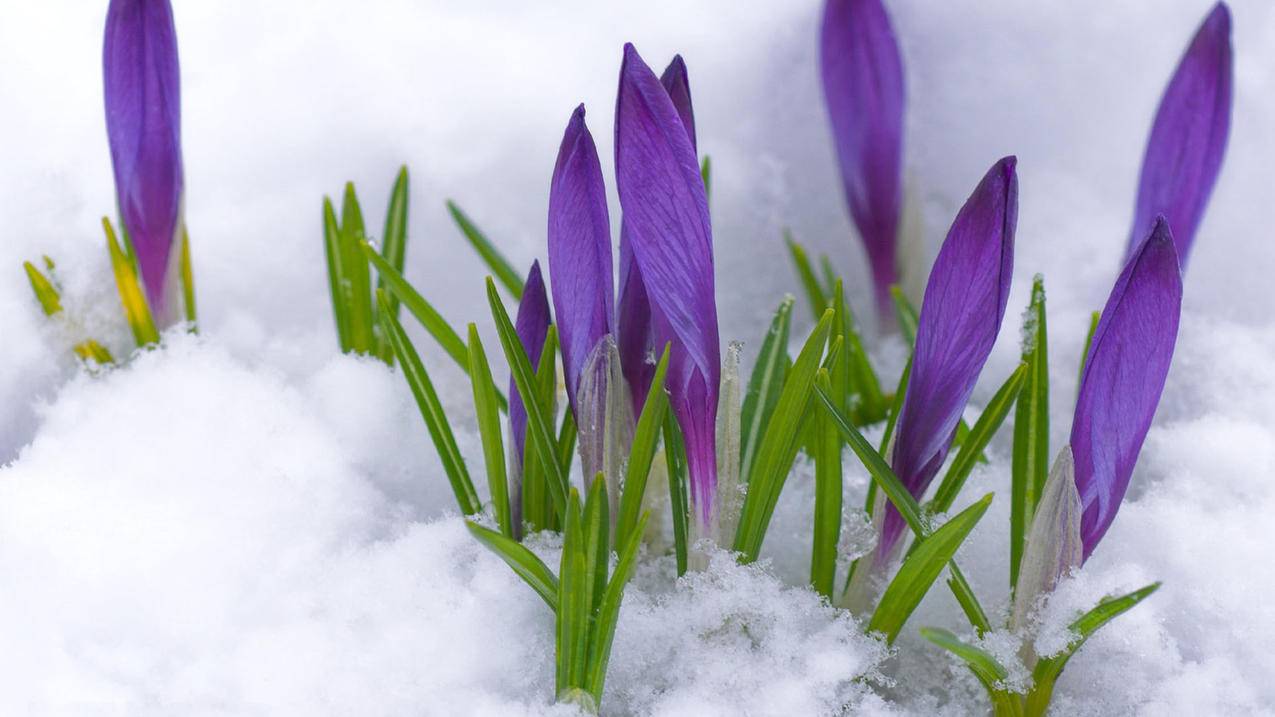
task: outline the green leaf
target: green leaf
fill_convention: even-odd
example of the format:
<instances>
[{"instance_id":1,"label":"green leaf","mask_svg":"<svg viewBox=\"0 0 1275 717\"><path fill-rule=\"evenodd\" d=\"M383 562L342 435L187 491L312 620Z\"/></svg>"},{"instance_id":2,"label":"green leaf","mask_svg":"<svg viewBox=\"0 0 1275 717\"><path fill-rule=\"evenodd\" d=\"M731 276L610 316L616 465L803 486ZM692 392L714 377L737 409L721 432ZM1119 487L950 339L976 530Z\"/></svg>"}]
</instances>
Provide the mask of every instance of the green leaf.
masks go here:
<instances>
[{"instance_id":1,"label":"green leaf","mask_svg":"<svg viewBox=\"0 0 1275 717\"><path fill-rule=\"evenodd\" d=\"M963 642L952 633L941 628L921 628L920 633L924 638L948 651L962 660L983 685L987 691L994 707L994 713L997 717L1021 715L1022 711L1021 697L1000 687L1008 677L1008 672L997 660L994 656L982 649Z\"/></svg>"},{"instance_id":2,"label":"green leaf","mask_svg":"<svg viewBox=\"0 0 1275 717\"><path fill-rule=\"evenodd\" d=\"M744 501L734 547L740 553L742 562L751 562L757 559L780 492L795 458L802 427L807 416L815 375L832 327L833 309L827 309L803 347L787 376L778 402L758 448L756 462L749 480L749 489Z\"/></svg>"},{"instance_id":3,"label":"green leaf","mask_svg":"<svg viewBox=\"0 0 1275 717\"><path fill-rule=\"evenodd\" d=\"M351 351L349 319L350 303L349 288L343 267L346 259L341 238L340 229L331 200L324 196L323 205L323 217L324 245L328 271L329 285L333 311L337 327L339 349L344 353Z\"/></svg>"},{"instance_id":4,"label":"green leaf","mask_svg":"<svg viewBox=\"0 0 1275 717\"><path fill-rule=\"evenodd\" d=\"M197 333L197 321L196 300L194 287L189 234L183 220L181 228L181 239L179 263L179 276L182 289L184 307L186 320L190 325L191 333Z\"/></svg>"},{"instance_id":5,"label":"green leaf","mask_svg":"<svg viewBox=\"0 0 1275 717\"><path fill-rule=\"evenodd\" d=\"M1079 379L1083 380L1085 367L1090 350L1093 338L1101 317L1101 313L1097 311L1093 311L1090 318L1090 323L1079 366Z\"/></svg>"},{"instance_id":6,"label":"green leaf","mask_svg":"<svg viewBox=\"0 0 1275 717\"><path fill-rule=\"evenodd\" d=\"M524 281L508 261L460 208L453 200L447 200L446 205L453 219L465 237L484 262L515 300L521 300L524 289Z\"/></svg>"},{"instance_id":7,"label":"green leaf","mask_svg":"<svg viewBox=\"0 0 1275 717\"><path fill-rule=\"evenodd\" d=\"M648 477L668 405L668 399L664 386L671 347L666 345L649 388L642 411L637 423L625 472L615 531L615 543L617 547L626 544L631 533L639 518Z\"/></svg>"},{"instance_id":8,"label":"green leaf","mask_svg":"<svg viewBox=\"0 0 1275 717\"><path fill-rule=\"evenodd\" d=\"M409 195L409 177L407 167L403 166L399 170L390 195L381 246L381 257L401 275L404 267L407 238ZM385 360L389 360L388 345L382 336L378 344L378 354ZM392 292L389 293L391 311L398 317L399 297ZM387 279L383 276L379 276L376 288L388 290Z\"/></svg>"},{"instance_id":9,"label":"green leaf","mask_svg":"<svg viewBox=\"0 0 1275 717\"><path fill-rule=\"evenodd\" d=\"M560 568L559 608L557 612L556 691L559 695L571 687L582 687L583 678L577 680L577 672L587 658L590 612L587 597L587 561L583 520L578 492L573 486L567 499L564 513L563 546Z\"/></svg>"},{"instance_id":10,"label":"green leaf","mask_svg":"<svg viewBox=\"0 0 1275 717\"><path fill-rule=\"evenodd\" d=\"M610 552L609 531L610 524L609 503L606 488L605 476L599 471L592 483L586 499L583 516L583 526L585 530L586 566L586 589L588 610L591 615L595 612L602 598L602 594L605 589Z\"/></svg>"},{"instance_id":11,"label":"green leaf","mask_svg":"<svg viewBox=\"0 0 1275 717\"><path fill-rule=\"evenodd\" d=\"M342 205L340 232L343 258L342 271L349 284L349 310L348 317L352 352L368 354L374 350L374 336L373 327L375 323L371 294L370 270L360 248L366 237L365 227L360 206L352 183L346 183Z\"/></svg>"},{"instance_id":12,"label":"green leaf","mask_svg":"<svg viewBox=\"0 0 1275 717\"><path fill-rule=\"evenodd\" d=\"M834 336L839 334L846 337L846 367L848 371L849 390L859 398L859 407L863 424L874 423L886 418L887 404L883 396L879 379L868 358L853 315L842 291L842 282L838 279L834 286L832 300L836 315L833 332Z\"/></svg>"},{"instance_id":13,"label":"green leaf","mask_svg":"<svg viewBox=\"0 0 1275 717\"><path fill-rule=\"evenodd\" d=\"M951 507L969 475L978 461L978 457L990 442L1008 414L1009 410L1013 407L1028 374L1028 365L1022 364L1014 371L989 402L965 440L951 466L941 481L928 509L933 513L944 513Z\"/></svg>"},{"instance_id":14,"label":"green leaf","mask_svg":"<svg viewBox=\"0 0 1275 717\"><path fill-rule=\"evenodd\" d=\"M500 533L481 526L471 520L465 520L466 526L474 537L509 565L545 602L556 613L558 606L559 583L546 564L527 548L516 541Z\"/></svg>"},{"instance_id":15,"label":"green leaf","mask_svg":"<svg viewBox=\"0 0 1275 717\"><path fill-rule=\"evenodd\" d=\"M836 427L825 414L816 421L815 484L815 499L811 569L811 585L815 591L831 600L835 578L842 513L842 442Z\"/></svg>"},{"instance_id":16,"label":"green leaf","mask_svg":"<svg viewBox=\"0 0 1275 717\"><path fill-rule=\"evenodd\" d=\"M919 321L917 312L899 285L892 285L890 289L899 328L905 340L909 346L914 345Z\"/></svg>"},{"instance_id":17,"label":"green leaf","mask_svg":"<svg viewBox=\"0 0 1275 717\"><path fill-rule=\"evenodd\" d=\"M686 463L684 444L680 429L672 412L666 412L663 427L663 434L672 520L677 571L679 577L685 574L688 568L689 529L688 524L689 514Z\"/></svg>"},{"instance_id":18,"label":"green leaf","mask_svg":"<svg viewBox=\"0 0 1275 717\"><path fill-rule=\"evenodd\" d=\"M23 265L34 293L46 316L52 316L62 311L59 292L50 280L30 262L26 261Z\"/></svg>"},{"instance_id":19,"label":"green leaf","mask_svg":"<svg viewBox=\"0 0 1275 717\"><path fill-rule=\"evenodd\" d=\"M880 600L869 622L868 631L885 633L888 643L892 644L909 617L952 558L958 548L986 511L992 500L992 495L988 494L954 517L927 537L920 540L917 548L906 558Z\"/></svg>"},{"instance_id":20,"label":"green leaf","mask_svg":"<svg viewBox=\"0 0 1275 717\"><path fill-rule=\"evenodd\" d=\"M596 702L600 702L624 590L634 571L638 550L648 517L644 512L627 540L623 542L616 568L610 579L597 612L594 633L591 642L587 688Z\"/></svg>"},{"instance_id":21,"label":"green leaf","mask_svg":"<svg viewBox=\"0 0 1275 717\"><path fill-rule=\"evenodd\" d=\"M1077 635L1060 654L1039 660L1033 672L1033 688L1026 699L1026 714L1030 716L1044 715L1047 711L1055 683L1069 660L1096 631L1116 617L1127 611L1155 592L1162 584L1157 582L1125 595L1105 599L1071 624L1070 630Z\"/></svg>"},{"instance_id":22,"label":"green leaf","mask_svg":"<svg viewBox=\"0 0 1275 717\"><path fill-rule=\"evenodd\" d=\"M471 323L468 327L468 339L469 373L471 380L476 420L483 448L488 484L495 516L502 533L511 538L515 536L506 474L505 453L502 436L499 406L489 363L475 324Z\"/></svg>"},{"instance_id":23,"label":"green leaf","mask_svg":"<svg viewBox=\"0 0 1275 717\"><path fill-rule=\"evenodd\" d=\"M780 304L770 325L753 368L748 387L741 409L741 482L748 483L751 469L756 457L756 450L777 404L791 362L787 353L794 297L787 296Z\"/></svg>"},{"instance_id":24,"label":"green leaf","mask_svg":"<svg viewBox=\"0 0 1275 717\"><path fill-rule=\"evenodd\" d=\"M1022 359L1027 368L1027 376L1018 398L1015 418L1011 481L1010 579L1011 590L1016 588L1026 536L1048 475L1050 458L1049 433L1049 382L1047 352L1046 304L1042 277L1038 276L1033 280L1032 297L1024 317L1024 341Z\"/></svg>"},{"instance_id":25,"label":"green leaf","mask_svg":"<svg viewBox=\"0 0 1275 717\"><path fill-rule=\"evenodd\" d=\"M121 301L136 344L139 348L159 343L159 333L156 327L144 292L141 285L131 243L126 234L124 238L124 248L121 247L109 219L104 217L103 221L112 267Z\"/></svg>"},{"instance_id":26,"label":"green leaf","mask_svg":"<svg viewBox=\"0 0 1275 717\"><path fill-rule=\"evenodd\" d=\"M711 158L705 155L701 163L701 176L705 189L706 198L711 198L712 180L711 182L712 172Z\"/></svg>"},{"instance_id":27,"label":"green leaf","mask_svg":"<svg viewBox=\"0 0 1275 717\"><path fill-rule=\"evenodd\" d=\"M488 277L486 283L488 300L504 352L516 386L527 409L528 421L527 444L536 444L536 452L545 473L547 486L557 514L563 515L566 509L567 475L559 460L550 423L546 419L548 413L535 387L535 374L522 344L498 294L493 279Z\"/></svg>"},{"instance_id":28,"label":"green leaf","mask_svg":"<svg viewBox=\"0 0 1275 717\"><path fill-rule=\"evenodd\" d=\"M361 246L364 255L377 270L380 279L387 287L387 294L397 298L420 323L426 331L463 371L469 372L469 357L465 343L451 326L427 300L384 258L377 253L368 242L363 242ZM501 412L507 412L507 401L503 393L497 390L497 399Z\"/></svg>"},{"instance_id":29,"label":"green leaf","mask_svg":"<svg viewBox=\"0 0 1275 717\"><path fill-rule=\"evenodd\" d=\"M829 413L843 438L859 458L874 480L919 539L923 539L929 535L929 527L921 520L921 508L881 456L839 410L832 401L829 393L827 371L821 371L815 385L815 393L825 410ZM971 623L981 634L991 628L985 613L954 559L949 565L951 578L948 583Z\"/></svg>"},{"instance_id":30,"label":"green leaf","mask_svg":"<svg viewBox=\"0 0 1275 717\"><path fill-rule=\"evenodd\" d=\"M799 278L806 293L814 319L818 321L829 305L829 301L814 272L807 253L803 246L794 240L790 231L785 229L784 236Z\"/></svg>"},{"instance_id":31,"label":"green leaf","mask_svg":"<svg viewBox=\"0 0 1275 717\"><path fill-rule=\"evenodd\" d=\"M378 290L377 298L382 310L379 314L379 318L417 403L457 500L461 512L467 515L478 513L482 508L440 401L426 370L420 358L399 322L388 310L388 299L384 292Z\"/></svg>"}]
</instances>

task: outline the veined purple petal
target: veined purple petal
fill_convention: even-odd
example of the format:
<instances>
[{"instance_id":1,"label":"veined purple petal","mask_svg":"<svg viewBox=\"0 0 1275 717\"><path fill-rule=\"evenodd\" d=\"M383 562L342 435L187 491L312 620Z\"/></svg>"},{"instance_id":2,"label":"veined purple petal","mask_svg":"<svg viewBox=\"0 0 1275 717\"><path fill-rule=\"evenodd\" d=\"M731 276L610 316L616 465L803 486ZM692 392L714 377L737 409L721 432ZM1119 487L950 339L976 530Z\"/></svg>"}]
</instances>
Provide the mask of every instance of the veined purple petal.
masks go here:
<instances>
[{"instance_id":1,"label":"veined purple petal","mask_svg":"<svg viewBox=\"0 0 1275 717\"><path fill-rule=\"evenodd\" d=\"M1086 560L1111 524L1128 487L1132 472L1164 387L1175 344L1180 314L1182 287L1178 256L1168 222L1161 216L1116 281L1093 336L1079 390L1070 440L1075 463L1075 479L1082 507L1081 536Z\"/></svg>"},{"instance_id":2,"label":"veined purple petal","mask_svg":"<svg viewBox=\"0 0 1275 717\"><path fill-rule=\"evenodd\" d=\"M606 335L613 333L614 299L610 229L603 175L594 142L585 123L585 111L582 104L572 113L561 144L550 187L548 223L548 252L554 309L560 337L568 396L573 412L579 417L578 395L581 371L590 355Z\"/></svg>"},{"instance_id":3,"label":"veined purple petal","mask_svg":"<svg viewBox=\"0 0 1275 717\"><path fill-rule=\"evenodd\" d=\"M1127 263L1151 231L1159 214L1167 218L1177 242L1177 252L1184 267L1219 172L1228 140L1232 102L1232 77L1231 18L1227 6L1220 1L1202 23L1179 63L1160 101L1143 160L1134 221L1125 258Z\"/></svg>"},{"instance_id":4,"label":"veined purple petal","mask_svg":"<svg viewBox=\"0 0 1275 717\"><path fill-rule=\"evenodd\" d=\"M625 378L632 392L635 416L640 414L655 371L656 349L651 335L649 302L639 269L634 260L627 231L621 224L619 275L620 301L617 319L618 345ZM692 149L696 148L695 124L687 68L681 56L676 54L661 76L660 81L668 93L691 142Z\"/></svg>"},{"instance_id":5,"label":"veined purple petal","mask_svg":"<svg viewBox=\"0 0 1275 717\"><path fill-rule=\"evenodd\" d=\"M525 283L523 295L518 307L515 323L515 332L528 355L533 370L539 370L539 362L551 321L549 304L539 264L537 260L532 265ZM526 409L515 384L511 377L509 388L509 418L513 444L520 466L524 448L527 417Z\"/></svg>"},{"instance_id":6,"label":"veined purple petal","mask_svg":"<svg viewBox=\"0 0 1275 717\"><path fill-rule=\"evenodd\" d=\"M998 161L986 174L958 214L935 261L927 285L918 324L911 377L898 421L892 465L899 478L916 499L921 497L945 459L960 418L995 341L1003 319L1011 283L1018 194L1015 158L1011 156ZM884 520L880 554L886 556L904 527L901 516L891 505Z\"/></svg>"},{"instance_id":7,"label":"veined purple petal","mask_svg":"<svg viewBox=\"0 0 1275 717\"><path fill-rule=\"evenodd\" d=\"M107 13L103 57L106 122L115 178L120 217L136 251L142 279L156 321L176 318L168 304L170 285L169 268L173 245L180 230L184 187L180 129L180 77L174 24L169 0L112 0Z\"/></svg>"},{"instance_id":8,"label":"veined purple petal","mask_svg":"<svg viewBox=\"0 0 1275 717\"><path fill-rule=\"evenodd\" d=\"M821 28L820 51L822 80L837 151L844 190L850 213L867 250L880 316L891 317L890 285L896 282L896 250L902 198L902 143L905 90L902 62L895 35L881 0L826 0Z\"/></svg>"},{"instance_id":9,"label":"veined purple petal","mask_svg":"<svg viewBox=\"0 0 1275 717\"><path fill-rule=\"evenodd\" d=\"M716 482L715 427L721 365L714 288L712 237L705 190L694 148L669 94L630 43L626 44L620 76L616 115L616 163L617 185L624 214L624 227L649 300L653 345L672 344L667 379L671 405L685 436L690 473L692 498L706 523L712 514L711 498Z\"/></svg>"}]
</instances>

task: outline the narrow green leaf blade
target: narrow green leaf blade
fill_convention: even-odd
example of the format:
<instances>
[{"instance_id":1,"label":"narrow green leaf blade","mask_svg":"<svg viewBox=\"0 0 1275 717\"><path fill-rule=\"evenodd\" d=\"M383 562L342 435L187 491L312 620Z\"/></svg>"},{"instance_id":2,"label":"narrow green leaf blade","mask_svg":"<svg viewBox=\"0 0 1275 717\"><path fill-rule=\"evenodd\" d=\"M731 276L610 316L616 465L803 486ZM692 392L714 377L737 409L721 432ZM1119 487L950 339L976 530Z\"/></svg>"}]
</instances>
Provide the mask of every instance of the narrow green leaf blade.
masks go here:
<instances>
[{"instance_id":1,"label":"narrow green leaf blade","mask_svg":"<svg viewBox=\"0 0 1275 717\"><path fill-rule=\"evenodd\" d=\"M891 285L890 292L894 305L899 328L904 338L909 346L914 345L919 321L918 313L899 285Z\"/></svg>"},{"instance_id":2,"label":"narrow green leaf blade","mask_svg":"<svg viewBox=\"0 0 1275 717\"><path fill-rule=\"evenodd\" d=\"M409 198L409 174L406 166L402 166L397 175L391 193L387 210L384 230L381 245L381 257L401 275L404 268L407 237ZM390 307L397 318L398 314L399 299L396 293L390 292ZM382 275L378 277L377 287L381 289L389 289L386 278Z\"/></svg>"},{"instance_id":3,"label":"narrow green leaf blade","mask_svg":"<svg viewBox=\"0 0 1275 717\"><path fill-rule=\"evenodd\" d=\"M524 280L495 246L477 227L467 215L453 200L447 200L446 205L448 210L459 229L493 274L516 300L521 300L524 289Z\"/></svg>"},{"instance_id":4,"label":"narrow green leaf blade","mask_svg":"<svg viewBox=\"0 0 1275 717\"><path fill-rule=\"evenodd\" d=\"M773 413L781 392L791 363L787 354L792 310L794 298L788 295L781 303L775 314L754 365L741 411L741 482L747 483L756 457L756 450Z\"/></svg>"},{"instance_id":5,"label":"narrow green leaf blade","mask_svg":"<svg viewBox=\"0 0 1275 717\"><path fill-rule=\"evenodd\" d=\"M815 456L815 500L811 570L811 585L815 591L831 600L833 596L842 513L842 443L838 430L825 413L813 424L817 426L817 446Z\"/></svg>"},{"instance_id":6,"label":"narrow green leaf blade","mask_svg":"<svg viewBox=\"0 0 1275 717\"><path fill-rule=\"evenodd\" d=\"M59 292L50 280L30 262L26 261L23 266L33 291L46 316L51 316L62 311Z\"/></svg>"},{"instance_id":7,"label":"narrow green leaf blade","mask_svg":"<svg viewBox=\"0 0 1275 717\"><path fill-rule=\"evenodd\" d=\"M353 183L346 183L342 206L340 233L343 259L342 270L349 285L349 310L348 317L352 352L368 354L374 350L374 336L373 327L375 323L371 293L370 270L360 248L366 237L365 226Z\"/></svg>"},{"instance_id":8,"label":"narrow green leaf blade","mask_svg":"<svg viewBox=\"0 0 1275 717\"><path fill-rule=\"evenodd\" d=\"M464 523L474 537L504 561L543 599L550 609L556 612L558 607L558 580L543 561L523 545L506 536L468 520Z\"/></svg>"},{"instance_id":9,"label":"narrow green leaf blade","mask_svg":"<svg viewBox=\"0 0 1275 717\"><path fill-rule=\"evenodd\" d=\"M1028 365L1022 364L1014 371L989 402L961 446L951 466L941 481L930 506L931 513L945 513L952 505L969 475L978 461L978 457L991 441L1018 397L1028 374Z\"/></svg>"},{"instance_id":10,"label":"narrow green leaf blade","mask_svg":"<svg viewBox=\"0 0 1275 717\"><path fill-rule=\"evenodd\" d=\"M675 554L678 576L684 575L688 569L689 547L689 507L685 451L682 435L672 412L666 412L663 427L663 433L674 538Z\"/></svg>"},{"instance_id":11,"label":"narrow green leaf blade","mask_svg":"<svg viewBox=\"0 0 1275 717\"><path fill-rule=\"evenodd\" d=\"M1050 457L1049 434L1049 377L1048 373L1046 310L1043 280L1039 275L1033 281L1032 297L1024 317L1024 339L1022 359L1028 369L1023 389L1019 394L1015 418L1011 481L1010 579L1011 590L1016 588L1026 536L1048 474Z\"/></svg>"},{"instance_id":12,"label":"narrow green leaf blade","mask_svg":"<svg viewBox=\"0 0 1275 717\"><path fill-rule=\"evenodd\" d=\"M377 296L381 309L379 316L384 331L390 342L406 380L412 391L457 500L461 513L468 515L478 513L482 508L440 401L423 363L399 322L388 310L388 299L384 292L378 291Z\"/></svg>"},{"instance_id":13,"label":"narrow green leaf blade","mask_svg":"<svg viewBox=\"0 0 1275 717\"><path fill-rule=\"evenodd\" d=\"M868 631L885 633L889 644L894 641L909 617L954 555L957 549L984 514L992 499L992 495L988 494L940 527L931 535L921 540L918 547L905 560L883 595L869 622Z\"/></svg>"},{"instance_id":14,"label":"narrow green leaf blade","mask_svg":"<svg viewBox=\"0 0 1275 717\"><path fill-rule=\"evenodd\" d=\"M625 545L639 518L646 486L668 404L668 400L664 385L669 358L670 348L666 345L654 375L636 427L624 478L616 526L615 542L617 546Z\"/></svg>"},{"instance_id":15,"label":"narrow green leaf blade","mask_svg":"<svg viewBox=\"0 0 1275 717\"><path fill-rule=\"evenodd\" d=\"M648 515L643 513L627 541L622 543L618 562L607 586L597 614L594 632L591 643L587 689L596 702L600 703L624 590L634 571L638 552Z\"/></svg>"},{"instance_id":16,"label":"narrow green leaf blade","mask_svg":"<svg viewBox=\"0 0 1275 717\"><path fill-rule=\"evenodd\" d=\"M985 687L993 704L996 717L1012 717L1022 714L1021 697L1000 687L1008 676L1008 672L993 655L982 649L963 642L952 633L941 628L921 628L920 633L923 637L961 659Z\"/></svg>"},{"instance_id":17,"label":"narrow green leaf blade","mask_svg":"<svg viewBox=\"0 0 1275 717\"><path fill-rule=\"evenodd\" d=\"M495 516L502 533L511 538L515 536L506 472L505 455L497 394L489 363L475 324L471 323L468 327L468 340L469 374L471 379L476 421L482 443L487 479Z\"/></svg>"},{"instance_id":18,"label":"narrow green leaf blade","mask_svg":"<svg viewBox=\"0 0 1275 717\"><path fill-rule=\"evenodd\" d=\"M345 258L339 226L331 200L324 196L323 205L323 225L325 254L327 263L331 301L337 329L340 350L344 353L351 351L349 320L350 302L348 285L343 267L345 262Z\"/></svg>"},{"instance_id":19,"label":"narrow green leaf blade","mask_svg":"<svg viewBox=\"0 0 1275 717\"><path fill-rule=\"evenodd\" d=\"M801 283L809 301L813 318L818 322L829 305L829 301L815 274L804 246L795 241L790 231L785 229L784 236Z\"/></svg>"}]
</instances>

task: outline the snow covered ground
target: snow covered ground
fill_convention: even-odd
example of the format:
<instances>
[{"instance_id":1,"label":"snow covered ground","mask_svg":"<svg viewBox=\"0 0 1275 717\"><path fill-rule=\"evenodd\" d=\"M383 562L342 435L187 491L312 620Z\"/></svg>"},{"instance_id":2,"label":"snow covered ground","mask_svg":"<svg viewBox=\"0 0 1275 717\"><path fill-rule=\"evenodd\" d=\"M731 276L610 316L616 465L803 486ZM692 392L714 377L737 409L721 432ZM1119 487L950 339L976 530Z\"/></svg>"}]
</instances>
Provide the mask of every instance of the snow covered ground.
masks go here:
<instances>
[{"instance_id":1,"label":"snow covered ground","mask_svg":"<svg viewBox=\"0 0 1275 717\"><path fill-rule=\"evenodd\" d=\"M0 33L0 187L0 338L0 714L551 714L552 617L531 591L466 534L403 379L378 364L337 355L318 225L321 196L353 178L371 215L379 216L399 162L413 170L408 276L456 323L483 319L481 267L449 222L442 200L455 197L520 266L543 254L548 176L569 111L583 100L606 165L621 43L631 40L653 65L680 51L689 64L701 147L715 162L713 205L723 339L745 339L749 361L772 307L795 286L778 234L785 225L848 273L854 303L867 306L867 279L843 209L814 67L817 2L517 3L174 0L182 56L187 199L203 337L169 336L168 346L108 375L90 376L71 362L66 340L37 310L19 264L46 252L57 259L70 311L119 354L127 344L97 220L114 206L99 90L103 2L5 0ZM1275 610L1265 592L1275 587L1275 300L1269 210L1275 173L1275 5L1235 1L1236 99L1229 156L1191 257L1176 364L1125 506L1099 551L1053 605L1061 616L1108 593L1163 579L1160 592L1098 634L1070 664L1059 685L1055 714L1275 714ZM889 0L909 76L907 167L924 226L908 283L917 287L956 208L995 158L1017 153L1022 187L1013 307L1024 307L1032 274L1047 276L1055 445L1065 440L1087 312L1102 306L1123 252L1145 135L1161 90L1208 2L1046 2ZM974 678L915 636L919 625L963 626L953 599L937 589L911 620L895 657L800 586L808 564L809 469L791 479L758 569L722 561L674 586L667 558L645 562L625 598L603 709L612 714L968 714L986 709ZM960 556L988 609L1005 607L1008 505L998 499ZM1008 441L1000 440L963 495L1008 494ZM1017 362L1016 326L1009 320L974 401L984 401ZM467 417L468 387L445 359L420 341L453 415ZM898 372L899 346L886 341L876 353L886 374ZM867 478L849 462L847 493L860 497ZM463 451L477 457L476 437L460 435Z\"/></svg>"}]
</instances>

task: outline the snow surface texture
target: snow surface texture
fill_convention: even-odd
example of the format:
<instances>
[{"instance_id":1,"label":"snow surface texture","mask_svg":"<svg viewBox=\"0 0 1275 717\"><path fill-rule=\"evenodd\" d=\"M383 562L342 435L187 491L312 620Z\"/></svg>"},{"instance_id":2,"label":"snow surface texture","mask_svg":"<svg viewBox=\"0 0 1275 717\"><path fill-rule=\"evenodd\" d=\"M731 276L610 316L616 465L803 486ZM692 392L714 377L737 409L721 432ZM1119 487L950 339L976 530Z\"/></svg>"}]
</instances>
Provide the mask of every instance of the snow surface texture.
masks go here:
<instances>
[{"instance_id":1,"label":"snow surface texture","mask_svg":"<svg viewBox=\"0 0 1275 717\"><path fill-rule=\"evenodd\" d=\"M99 94L102 3L6 0L0 32L0 156L4 156L0 299L0 609L0 714L541 714L570 711L551 707L552 631L549 611L506 567L467 536L403 379L379 365L336 355L320 239L319 198L353 178L375 223L399 162L413 170L408 276L454 321L484 320L480 265L450 225L441 200L455 197L520 265L542 256L548 176L567 115L582 100L606 165L621 43L630 39L657 69L676 51L689 63L702 151L712 155L722 337L754 342L782 293L796 290L778 233L784 225L847 272L855 305L867 306L867 277L843 209L814 67L817 3L559 3L550 8L517 3L175 2L183 65L187 197L203 337L169 336L167 347L105 376L89 376L70 361L66 333L40 316L19 265L46 252L57 259L70 313L119 354L126 345L97 221L114 206ZM1098 634L1067 667L1056 694L1057 714L1249 714L1275 710L1275 613L1263 593L1275 586L1270 517L1275 511L1275 306L1267 210L1275 180L1275 6L1235 1L1236 101L1230 150L1186 278L1185 314L1174 368L1124 509L1091 561L1050 606L1052 627L1105 594L1164 580L1160 592ZM923 227L906 280L916 288L957 206L995 158L1018 153L1022 197L1013 307L1025 306L1032 273L1044 272L1049 293L1054 446L1065 440L1087 312L1102 305L1123 251L1145 136L1162 87L1209 2L1012 2L891 0L909 77L907 164ZM674 584L667 558L645 561L625 599L603 705L608 714L980 713L987 701L971 676L917 636L916 626L965 624L940 585L900 637L900 661L800 586L808 571L811 471L801 465L782 499L759 569L716 560L707 572ZM959 558L989 610L1006 608L1007 430L956 506L995 490L999 497ZM457 420L469 420L468 387L443 356L421 340L445 401ZM1017 327L1008 322L974 402L984 401L1017 362ZM847 461L847 505L858 505L867 477ZM887 341L875 355L887 375L898 371L900 347ZM475 436L461 432L462 450L479 466Z\"/></svg>"}]
</instances>

